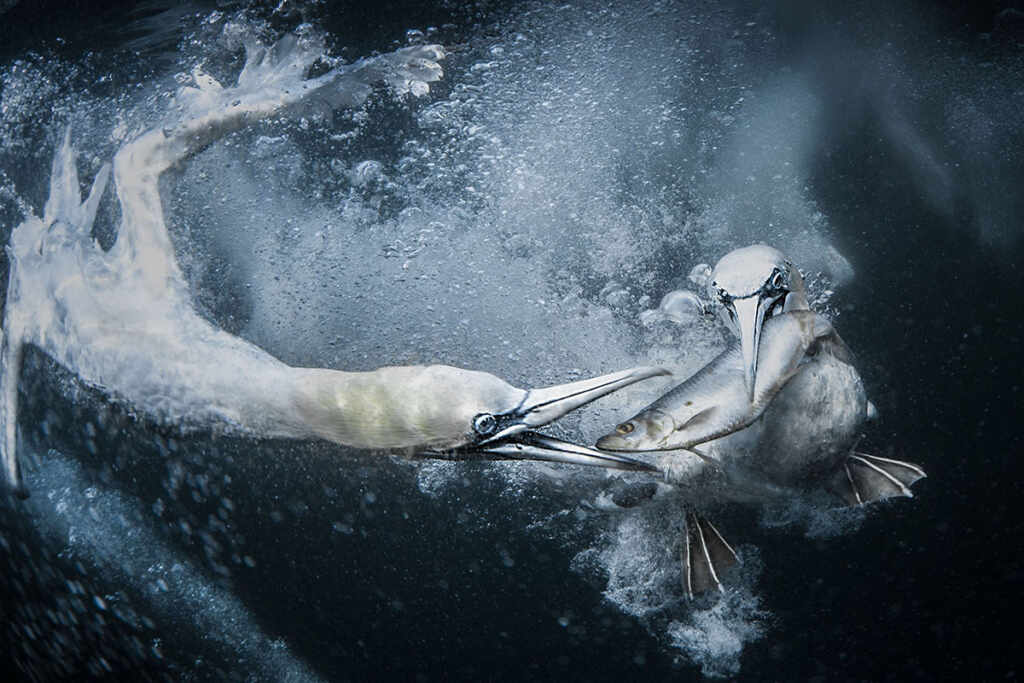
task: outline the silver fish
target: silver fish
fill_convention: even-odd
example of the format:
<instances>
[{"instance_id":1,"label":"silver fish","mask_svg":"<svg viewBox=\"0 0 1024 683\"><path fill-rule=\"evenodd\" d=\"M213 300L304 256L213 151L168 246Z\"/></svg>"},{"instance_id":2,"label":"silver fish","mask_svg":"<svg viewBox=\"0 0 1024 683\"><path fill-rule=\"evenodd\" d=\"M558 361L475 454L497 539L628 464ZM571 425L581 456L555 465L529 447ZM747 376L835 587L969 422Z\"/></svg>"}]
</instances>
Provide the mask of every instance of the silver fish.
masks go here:
<instances>
[{"instance_id":1,"label":"silver fish","mask_svg":"<svg viewBox=\"0 0 1024 683\"><path fill-rule=\"evenodd\" d=\"M685 518L686 538L683 546L684 588L688 596L712 589L723 590L720 573L738 560L735 553L715 526L696 511L707 504L727 500L755 503L799 495L801 491L828 489L849 506L893 496L911 496L909 487L926 473L911 463L854 452L861 427L874 413L848 349L827 319L809 310L794 310L767 318L761 331L753 392L748 389L749 375L741 344L737 342L691 377L596 442L599 449L619 451L680 451L663 455L658 462L668 481L685 490L689 508ZM685 457L685 451L698 455L700 460Z\"/></svg>"},{"instance_id":2,"label":"silver fish","mask_svg":"<svg viewBox=\"0 0 1024 683\"><path fill-rule=\"evenodd\" d=\"M849 357L844 345L835 343L835 332L827 319L810 311L804 310L777 315L765 321L760 344L756 379L752 400L745 386L745 367L740 343L735 343L691 377L645 408L631 419L618 425L615 431L599 438L597 448L614 451L641 451L685 449L726 435L750 425L762 414L779 391L799 370L801 363L816 344L828 343L831 352Z\"/></svg>"}]
</instances>

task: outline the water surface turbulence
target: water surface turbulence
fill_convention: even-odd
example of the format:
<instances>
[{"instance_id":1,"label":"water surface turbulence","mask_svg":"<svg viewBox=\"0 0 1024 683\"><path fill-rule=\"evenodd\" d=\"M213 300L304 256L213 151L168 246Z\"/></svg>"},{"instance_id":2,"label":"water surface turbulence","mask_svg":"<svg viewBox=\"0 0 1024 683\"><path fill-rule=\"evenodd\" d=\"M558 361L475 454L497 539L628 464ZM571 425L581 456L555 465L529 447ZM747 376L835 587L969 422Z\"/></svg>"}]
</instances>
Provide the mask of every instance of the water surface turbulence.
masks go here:
<instances>
[{"instance_id":1,"label":"water surface turbulence","mask_svg":"<svg viewBox=\"0 0 1024 683\"><path fill-rule=\"evenodd\" d=\"M680 561L685 499L667 483L646 503L625 509L611 501L610 490L651 476L535 463L453 463L350 450L323 443L251 438L230 424L252 422L245 408L274 393L277 363L349 370L438 362L492 373L518 386L546 386L640 365L664 365L680 380L722 351L731 336L703 307L708 264L735 247L763 241L783 250L805 272L812 304L844 331L861 312L842 297L869 277L846 252L860 243L842 231L815 181L822 163L821 140L836 120L835 94L785 37L785 12L709 3L524 3L423 9L370 21L358 11L288 1L273 5L142 5L95 19L122 27L124 41L76 43L74 29L0 60L0 220L5 244L13 228L46 212L53 154L67 170L65 197L84 195L122 145L237 82L250 48L297 36L301 50L316 50L308 77L376 53L435 43L446 49L441 80L376 83L341 103L320 97L229 134L163 174L159 190L182 286L174 307L159 311L146 299L144 271L123 280L90 266L49 262L33 311L68 334L37 339L22 371L19 445L31 498L1 504L7 635L15 669L32 677L128 675L205 680L521 679L582 677L596 648L606 676L777 677L764 668L774 641L788 639L783 588L766 590L781 572L758 546L778 542L810 566L832 543L857 546L864 528L915 505L821 511L795 504L763 510L724 508L715 516L743 560L724 594L690 602L683 596ZM917 130L911 105L872 81L867 69L855 101L871 111L926 207L941 219L971 207L983 243L1012 242L1001 226L1016 207L996 179L959 189L942 154L960 154L964 167L983 168L985 155L964 142L981 123L993 141L1007 135L995 112L979 111L969 87L950 99L939 129L948 133L948 149ZM613 394L557 424L556 433L587 444L671 385L656 379ZM116 378L96 369L124 348L152 363L180 365L177 381L194 395L151 384L146 364L122 364ZM94 254L108 254L124 209L109 188L95 205ZM897 431L883 363L869 350L861 370L888 432ZM124 310L125 327L112 331L59 325L93 305ZM206 415L204 392L219 392L247 378L230 414ZM894 82L920 82L907 56L882 51L876 59L901 64ZM39 294L63 288L72 313ZM68 272L90 273L108 289L63 277ZM873 342L869 333L853 332L855 351ZM759 648L756 672L744 664L749 648ZM483 647L500 666L468 656ZM0 4L0 20L21 12ZM942 86L914 91L925 100Z\"/></svg>"}]
</instances>

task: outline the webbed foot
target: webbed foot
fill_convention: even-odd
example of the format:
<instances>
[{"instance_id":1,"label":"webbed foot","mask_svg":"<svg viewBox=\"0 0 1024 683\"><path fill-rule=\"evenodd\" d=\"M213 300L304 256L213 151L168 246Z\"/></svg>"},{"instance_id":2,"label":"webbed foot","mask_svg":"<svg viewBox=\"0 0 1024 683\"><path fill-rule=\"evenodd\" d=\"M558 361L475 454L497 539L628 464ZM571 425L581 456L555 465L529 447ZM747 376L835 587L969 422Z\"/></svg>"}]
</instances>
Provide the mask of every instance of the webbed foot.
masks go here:
<instances>
[{"instance_id":1,"label":"webbed foot","mask_svg":"<svg viewBox=\"0 0 1024 683\"><path fill-rule=\"evenodd\" d=\"M735 552L718 531L708 520L689 510L686 514L686 537L682 552L683 570L683 587L688 599L692 599L697 595L713 589L724 592L721 580L723 572L739 562Z\"/></svg>"},{"instance_id":2,"label":"webbed foot","mask_svg":"<svg viewBox=\"0 0 1024 683\"><path fill-rule=\"evenodd\" d=\"M829 488L849 506L859 505L895 496L913 497L910 486L927 475L920 467L908 462L853 452L846 459L832 476Z\"/></svg>"}]
</instances>

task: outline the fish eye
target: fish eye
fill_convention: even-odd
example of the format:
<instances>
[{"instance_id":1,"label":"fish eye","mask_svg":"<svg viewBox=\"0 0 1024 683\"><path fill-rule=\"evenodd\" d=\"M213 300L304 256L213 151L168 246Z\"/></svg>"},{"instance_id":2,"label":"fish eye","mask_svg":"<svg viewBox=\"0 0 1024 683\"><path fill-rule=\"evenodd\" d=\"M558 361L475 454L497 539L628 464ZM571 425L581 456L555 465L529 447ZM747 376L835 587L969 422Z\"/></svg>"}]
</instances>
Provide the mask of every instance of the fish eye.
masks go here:
<instances>
[{"instance_id":1,"label":"fish eye","mask_svg":"<svg viewBox=\"0 0 1024 683\"><path fill-rule=\"evenodd\" d=\"M617 425L616 430L617 433L624 435L634 432L635 427L632 422L620 423L622 424Z\"/></svg>"},{"instance_id":2,"label":"fish eye","mask_svg":"<svg viewBox=\"0 0 1024 683\"><path fill-rule=\"evenodd\" d=\"M487 436L493 434L497 426L497 422L493 415L486 413L482 413L474 417L473 422L473 428L476 433L481 436Z\"/></svg>"}]
</instances>

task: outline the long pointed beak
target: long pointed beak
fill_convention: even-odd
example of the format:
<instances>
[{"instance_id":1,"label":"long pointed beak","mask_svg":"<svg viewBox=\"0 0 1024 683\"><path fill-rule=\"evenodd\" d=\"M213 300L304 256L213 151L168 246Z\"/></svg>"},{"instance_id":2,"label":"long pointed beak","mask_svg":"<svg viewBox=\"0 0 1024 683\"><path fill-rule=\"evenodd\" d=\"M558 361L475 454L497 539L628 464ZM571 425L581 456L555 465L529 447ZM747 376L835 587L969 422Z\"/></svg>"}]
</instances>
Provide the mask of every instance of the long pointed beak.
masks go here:
<instances>
[{"instance_id":1,"label":"long pointed beak","mask_svg":"<svg viewBox=\"0 0 1024 683\"><path fill-rule=\"evenodd\" d=\"M488 442L497 440L528 429L544 426L595 400L620 389L651 377L671 374L662 368L648 367L639 367L581 381L528 391L522 403L515 409L516 423L494 435Z\"/></svg>"},{"instance_id":2,"label":"long pointed beak","mask_svg":"<svg viewBox=\"0 0 1024 683\"><path fill-rule=\"evenodd\" d=\"M535 460L602 467L613 469L656 472L660 471L657 467L628 457L607 453L535 432L530 429L544 426L597 399L632 384L652 377L671 374L662 368L640 367L576 382L528 391L522 402L512 413L514 422L474 448L478 452L491 459Z\"/></svg>"},{"instance_id":3,"label":"long pointed beak","mask_svg":"<svg viewBox=\"0 0 1024 683\"><path fill-rule=\"evenodd\" d=\"M479 448L480 452L493 459L524 460L534 460L601 467L611 469L638 471L659 472L658 468L648 463L623 456L601 452L576 444L530 431L525 431L495 442L491 442Z\"/></svg>"},{"instance_id":4,"label":"long pointed beak","mask_svg":"<svg viewBox=\"0 0 1024 683\"><path fill-rule=\"evenodd\" d=\"M732 303L736 316L736 323L740 334L744 371L744 379L750 401L754 401L755 384L760 338L766 310L768 303L762 296L757 295L743 299L735 299Z\"/></svg>"}]
</instances>

